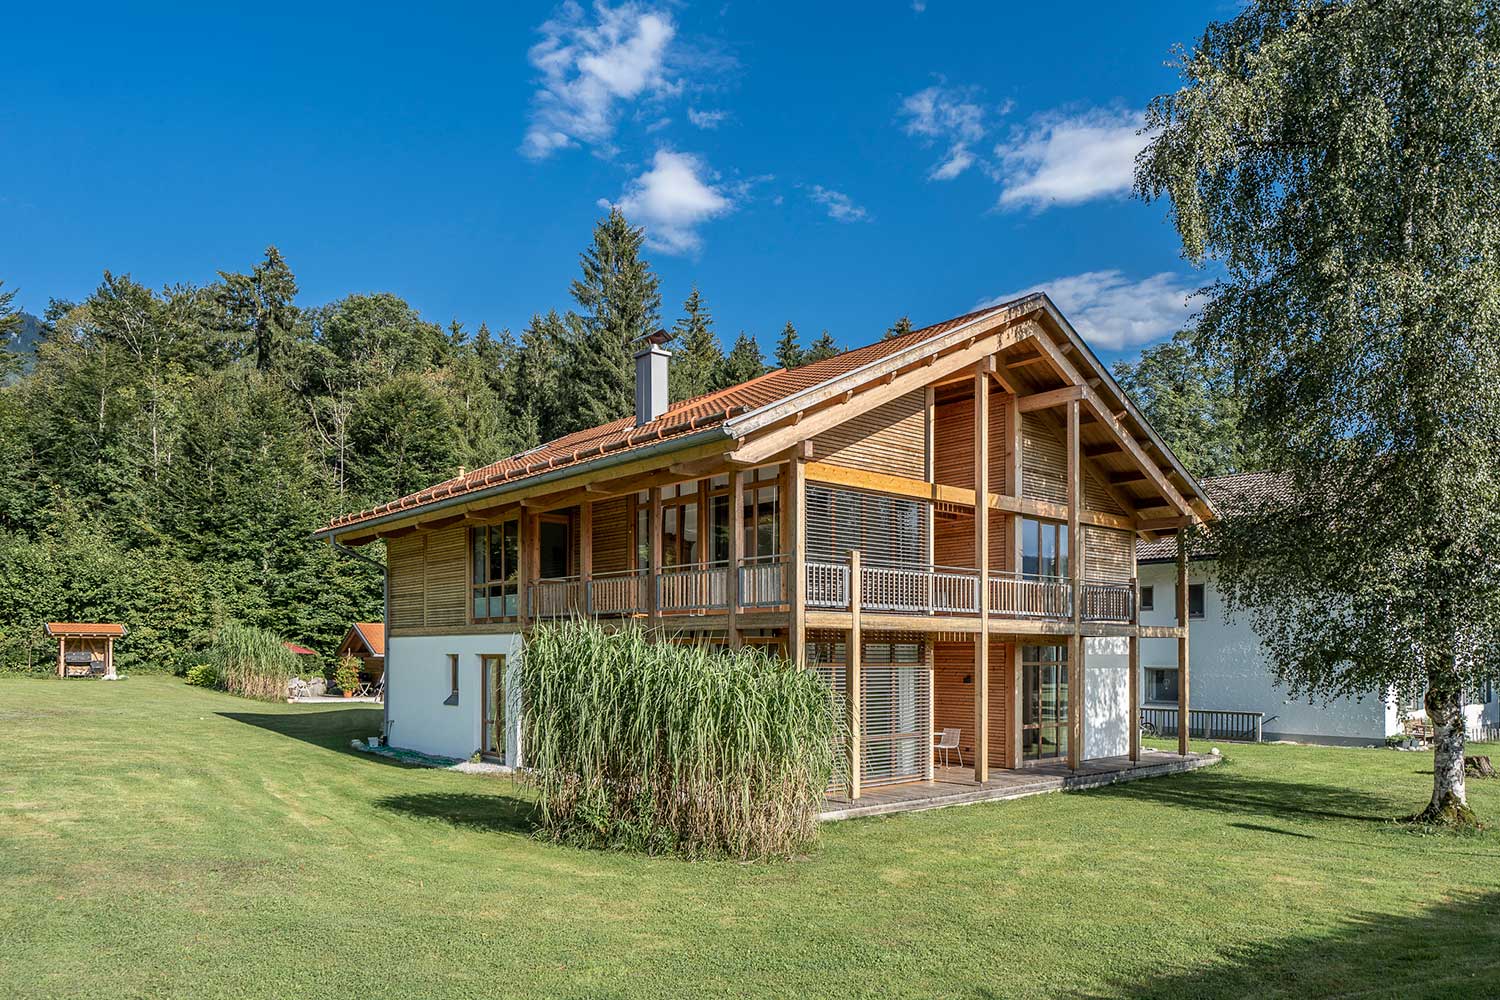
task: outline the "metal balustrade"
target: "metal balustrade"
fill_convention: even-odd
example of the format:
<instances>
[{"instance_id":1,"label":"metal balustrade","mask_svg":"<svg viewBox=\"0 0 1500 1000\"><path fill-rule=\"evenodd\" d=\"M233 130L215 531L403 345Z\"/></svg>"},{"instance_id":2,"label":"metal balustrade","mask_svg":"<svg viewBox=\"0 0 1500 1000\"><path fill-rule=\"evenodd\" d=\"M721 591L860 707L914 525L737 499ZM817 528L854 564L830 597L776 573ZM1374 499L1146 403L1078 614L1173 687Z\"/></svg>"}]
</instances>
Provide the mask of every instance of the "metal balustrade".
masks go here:
<instances>
[{"instance_id":1,"label":"metal balustrade","mask_svg":"<svg viewBox=\"0 0 1500 1000\"><path fill-rule=\"evenodd\" d=\"M720 610L727 608L727 562L681 564L663 568L657 576L658 607L663 613Z\"/></svg>"},{"instance_id":2,"label":"metal balustrade","mask_svg":"<svg viewBox=\"0 0 1500 1000\"><path fill-rule=\"evenodd\" d=\"M872 563L861 563L861 609L879 612L911 614L978 614L978 575L976 570L950 567Z\"/></svg>"},{"instance_id":3,"label":"metal balustrade","mask_svg":"<svg viewBox=\"0 0 1500 1000\"><path fill-rule=\"evenodd\" d=\"M588 581L588 613L599 617L642 615L648 612L648 596L649 574L645 569L596 575Z\"/></svg>"},{"instance_id":4,"label":"metal balustrade","mask_svg":"<svg viewBox=\"0 0 1500 1000\"><path fill-rule=\"evenodd\" d=\"M585 614L585 590L581 576L539 579L529 587L529 610L532 617L537 619L566 617Z\"/></svg>"},{"instance_id":5,"label":"metal balustrade","mask_svg":"<svg viewBox=\"0 0 1500 1000\"><path fill-rule=\"evenodd\" d=\"M1134 620L1134 586L1130 583L1087 581L1082 584L1081 617L1083 621L1128 623Z\"/></svg>"},{"instance_id":6,"label":"metal balustrade","mask_svg":"<svg viewBox=\"0 0 1500 1000\"><path fill-rule=\"evenodd\" d=\"M1065 620L1072 617L1072 584L1068 578L1028 576L1020 573L1007 572L990 574L990 596L991 612L994 617L1010 618Z\"/></svg>"},{"instance_id":7,"label":"metal balustrade","mask_svg":"<svg viewBox=\"0 0 1500 1000\"><path fill-rule=\"evenodd\" d=\"M741 561L738 581L740 606L746 608L761 608L774 607L788 603L786 588L786 576L787 560L783 555L775 555L748 557Z\"/></svg>"},{"instance_id":8,"label":"metal balustrade","mask_svg":"<svg viewBox=\"0 0 1500 1000\"><path fill-rule=\"evenodd\" d=\"M805 603L810 607L841 610L848 610L850 601L849 581L849 567L847 563L809 560L805 564L805 578L806 588Z\"/></svg>"},{"instance_id":9,"label":"metal balustrade","mask_svg":"<svg viewBox=\"0 0 1500 1000\"><path fill-rule=\"evenodd\" d=\"M1192 738L1254 742L1262 741L1263 712L1189 709L1188 735ZM1141 724L1152 724L1159 736L1175 736L1178 732L1179 709L1168 707L1159 708L1141 707L1140 716Z\"/></svg>"}]
</instances>

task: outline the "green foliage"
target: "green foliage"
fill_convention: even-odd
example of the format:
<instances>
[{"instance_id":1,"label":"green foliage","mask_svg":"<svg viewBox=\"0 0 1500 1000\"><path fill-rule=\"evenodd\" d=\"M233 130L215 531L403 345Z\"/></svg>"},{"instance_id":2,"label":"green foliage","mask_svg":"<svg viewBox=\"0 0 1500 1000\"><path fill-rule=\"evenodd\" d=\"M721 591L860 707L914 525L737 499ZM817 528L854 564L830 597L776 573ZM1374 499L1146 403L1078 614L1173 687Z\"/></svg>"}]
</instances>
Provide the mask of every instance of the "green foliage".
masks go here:
<instances>
[{"instance_id":1,"label":"green foliage","mask_svg":"<svg viewBox=\"0 0 1500 1000\"><path fill-rule=\"evenodd\" d=\"M407 495L456 474L458 435L452 412L439 387L427 376L405 373L362 395L351 413L349 422L350 468L350 490L365 503Z\"/></svg>"},{"instance_id":2,"label":"green foliage","mask_svg":"<svg viewBox=\"0 0 1500 1000\"><path fill-rule=\"evenodd\" d=\"M1241 426L1240 416L1244 404L1225 361L1195 345L1191 333L1184 330L1166 342L1145 348L1136 362L1118 361L1112 372L1155 429L1192 473L1199 476L1217 476L1259 468L1250 428Z\"/></svg>"},{"instance_id":3,"label":"green foliage","mask_svg":"<svg viewBox=\"0 0 1500 1000\"><path fill-rule=\"evenodd\" d=\"M220 672L223 687L235 695L266 701L282 701L287 697L288 683L298 673L298 659L275 633L227 620L220 628L209 651L210 660Z\"/></svg>"},{"instance_id":4,"label":"green foliage","mask_svg":"<svg viewBox=\"0 0 1500 1000\"><path fill-rule=\"evenodd\" d=\"M913 328L909 316L903 315L885 331L883 339L891 339L902 336L912 332Z\"/></svg>"},{"instance_id":5,"label":"green foliage","mask_svg":"<svg viewBox=\"0 0 1500 1000\"><path fill-rule=\"evenodd\" d=\"M805 363L804 358L806 352L800 346L798 332L793 324L789 320L785 325L775 350L774 355L777 366L786 369L790 369L798 367Z\"/></svg>"},{"instance_id":6,"label":"green foliage","mask_svg":"<svg viewBox=\"0 0 1500 1000\"><path fill-rule=\"evenodd\" d=\"M684 315L672 329L676 344L669 368L669 388L671 401L677 402L702 395L714 390L719 372L724 363L723 353L713 329L712 316L695 286L684 305Z\"/></svg>"},{"instance_id":7,"label":"green foliage","mask_svg":"<svg viewBox=\"0 0 1500 1000\"><path fill-rule=\"evenodd\" d=\"M185 674L186 682L190 685L207 688L219 688L222 683L222 676L219 669L215 664L208 662L202 662L189 667Z\"/></svg>"},{"instance_id":8,"label":"green foliage","mask_svg":"<svg viewBox=\"0 0 1500 1000\"><path fill-rule=\"evenodd\" d=\"M737 338L720 371L716 388L720 389L735 385L758 377L767 371L760 348L753 335L741 332Z\"/></svg>"},{"instance_id":9,"label":"green foliage","mask_svg":"<svg viewBox=\"0 0 1500 1000\"><path fill-rule=\"evenodd\" d=\"M354 657L346 655L338 660L333 672L332 681L339 690L345 692L354 690L358 687L359 681L360 661Z\"/></svg>"},{"instance_id":10,"label":"green foliage","mask_svg":"<svg viewBox=\"0 0 1500 1000\"><path fill-rule=\"evenodd\" d=\"M810 364L833 357L840 353L829 331L825 329L803 354L801 360L803 365Z\"/></svg>"},{"instance_id":11,"label":"green foliage","mask_svg":"<svg viewBox=\"0 0 1500 1000\"><path fill-rule=\"evenodd\" d=\"M1280 679L1296 693L1365 696L1394 687L1407 697L1422 689L1438 735L1433 805L1452 792L1463 798L1461 694L1500 673L1500 381L1500 218L1492 204L1500 173L1500 15L1492 5L1454 0L1325 3L1249 3L1232 21L1211 25L1194 48L1179 52L1183 87L1154 101L1145 125L1160 132L1138 160L1137 189L1148 198L1169 197L1184 251L1194 262L1218 261L1226 276L1213 287L1194 336L1233 370L1245 404L1240 426L1253 436L1268 467L1286 472L1283 488L1258 502L1247 499L1212 532L1231 606L1247 610Z\"/></svg>"},{"instance_id":12,"label":"green foliage","mask_svg":"<svg viewBox=\"0 0 1500 1000\"><path fill-rule=\"evenodd\" d=\"M744 858L792 855L815 842L819 807L833 771L838 722L826 685L814 674L750 648L732 653L650 639L639 629L611 632L576 620L537 628L529 640L520 671L528 765L540 795L543 831L555 840L580 845L675 853L690 857L725 856Z\"/></svg>"}]
</instances>

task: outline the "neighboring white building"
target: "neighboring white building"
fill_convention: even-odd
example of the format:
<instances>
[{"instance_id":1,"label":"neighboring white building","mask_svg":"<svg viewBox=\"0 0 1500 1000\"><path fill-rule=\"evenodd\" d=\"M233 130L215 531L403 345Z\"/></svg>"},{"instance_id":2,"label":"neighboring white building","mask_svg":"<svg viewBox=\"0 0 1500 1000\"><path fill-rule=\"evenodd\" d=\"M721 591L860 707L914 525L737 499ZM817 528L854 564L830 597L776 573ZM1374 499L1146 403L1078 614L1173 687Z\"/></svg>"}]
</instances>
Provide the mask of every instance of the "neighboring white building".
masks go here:
<instances>
[{"instance_id":1,"label":"neighboring white building","mask_svg":"<svg viewBox=\"0 0 1500 1000\"><path fill-rule=\"evenodd\" d=\"M1267 654L1254 633L1247 615L1230 616L1216 578L1216 564L1211 558L1192 558L1188 574L1191 665L1191 701L1194 709L1265 713L1264 739L1351 745L1382 744L1388 736L1399 735L1406 716L1425 717L1420 705L1404 707L1376 691L1363 698L1337 698L1326 702L1292 698L1275 680ZM1175 538L1140 545L1137 570L1141 589L1141 623L1145 625L1175 625L1176 593ZM1176 640L1144 638L1141 642L1141 707L1177 708ZM1201 480L1211 499L1220 510L1233 505L1233 496L1260 486L1270 478L1263 474L1242 474ZM1466 709L1470 738L1478 737L1482 728L1500 725L1500 707L1491 684Z\"/></svg>"}]
</instances>

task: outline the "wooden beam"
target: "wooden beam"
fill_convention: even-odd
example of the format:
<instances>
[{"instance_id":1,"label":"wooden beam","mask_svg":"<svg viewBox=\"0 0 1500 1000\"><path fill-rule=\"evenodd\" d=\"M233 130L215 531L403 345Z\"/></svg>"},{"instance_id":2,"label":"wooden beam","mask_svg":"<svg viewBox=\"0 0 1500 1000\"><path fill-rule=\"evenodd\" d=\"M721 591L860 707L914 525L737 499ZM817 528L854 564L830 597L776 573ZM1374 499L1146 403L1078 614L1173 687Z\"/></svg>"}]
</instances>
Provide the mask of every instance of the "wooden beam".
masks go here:
<instances>
[{"instance_id":1,"label":"wooden beam","mask_svg":"<svg viewBox=\"0 0 1500 1000\"><path fill-rule=\"evenodd\" d=\"M518 521L517 530L517 623L524 629L529 625L529 592L531 581L527 556L528 546L532 532L531 518L523 511Z\"/></svg>"},{"instance_id":2,"label":"wooden beam","mask_svg":"<svg viewBox=\"0 0 1500 1000\"><path fill-rule=\"evenodd\" d=\"M791 661L799 667L805 666L806 620L806 487L805 462L799 456L788 463L788 502L786 515L789 519L792 536L788 567L790 571L788 586L791 613L789 627L788 650Z\"/></svg>"},{"instance_id":3,"label":"wooden beam","mask_svg":"<svg viewBox=\"0 0 1500 1000\"><path fill-rule=\"evenodd\" d=\"M1023 662L1023 645L1018 639L1011 639L1010 644L1011 652L1009 666L1011 682L1008 717L1010 732L1007 767L1018 768L1023 765L1022 721L1024 717L1023 695L1024 691Z\"/></svg>"},{"instance_id":4,"label":"wooden beam","mask_svg":"<svg viewBox=\"0 0 1500 1000\"><path fill-rule=\"evenodd\" d=\"M1138 634L1128 637L1128 757L1133 762L1138 762L1140 754L1140 669L1139 654L1140 640ZM1140 587L1138 578L1132 578L1133 602L1133 622L1139 625Z\"/></svg>"},{"instance_id":5,"label":"wooden beam","mask_svg":"<svg viewBox=\"0 0 1500 1000\"><path fill-rule=\"evenodd\" d=\"M1084 703L1082 697L1084 682L1084 643L1081 638L1083 549L1080 519L1083 503L1082 462L1079 420L1080 416L1080 400L1075 398L1068 401L1065 432L1068 486L1069 572L1072 601L1072 621L1074 633L1069 640L1069 705L1073 732L1069 741L1069 767L1076 769L1082 759L1082 743L1084 736Z\"/></svg>"},{"instance_id":6,"label":"wooden beam","mask_svg":"<svg viewBox=\"0 0 1500 1000\"><path fill-rule=\"evenodd\" d=\"M1128 472L1108 474L1105 481L1114 485L1123 485L1146 480L1146 475L1139 470L1133 470Z\"/></svg>"},{"instance_id":7,"label":"wooden beam","mask_svg":"<svg viewBox=\"0 0 1500 1000\"><path fill-rule=\"evenodd\" d=\"M663 541L662 536L662 490L660 484L650 487L649 496L648 529L648 595L647 605L649 625L654 629L659 625L661 616L659 576L662 568Z\"/></svg>"},{"instance_id":8,"label":"wooden beam","mask_svg":"<svg viewBox=\"0 0 1500 1000\"><path fill-rule=\"evenodd\" d=\"M1039 393L1019 397L1018 406L1023 413L1062 405L1082 399L1085 387L1071 385Z\"/></svg>"},{"instance_id":9,"label":"wooden beam","mask_svg":"<svg viewBox=\"0 0 1500 1000\"><path fill-rule=\"evenodd\" d=\"M1185 532L1178 535L1176 602L1178 626L1181 630L1177 642L1177 654L1179 673L1178 684L1179 690L1178 703L1178 744L1179 754L1184 756L1188 754L1189 739L1188 734L1190 716L1189 683L1189 648L1188 555Z\"/></svg>"},{"instance_id":10,"label":"wooden beam","mask_svg":"<svg viewBox=\"0 0 1500 1000\"><path fill-rule=\"evenodd\" d=\"M850 800L856 800L861 796L862 727L864 707L862 693L862 646L861 607L862 601L860 551L856 548L850 552L849 561L850 624L846 644L846 699L849 717L849 777L848 792Z\"/></svg>"},{"instance_id":11,"label":"wooden beam","mask_svg":"<svg viewBox=\"0 0 1500 1000\"><path fill-rule=\"evenodd\" d=\"M579 572L581 585L585 601L585 614L591 616L592 612L590 597L593 568L593 525L594 503L592 499L585 499L580 503L579 522Z\"/></svg>"},{"instance_id":12,"label":"wooden beam","mask_svg":"<svg viewBox=\"0 0 1500 1000\"><path fill-rule=\"evenodd\" d=\"M1077 770L1084 758L1085 718L1085 655L1086 641L1080 633L1069 635L1067 643L1068 653L1069 687L1068 696L1070 717L1069 722L1069 740L1068 767Z\"/></svg>"},{"instance_id":13,"label":"wooden beam","mask_svg":"<svg viewBox=\"0 0 1500 1000\"><path fill-rule=\"evenodd\" d=\"M982 783L988 780L989 770L988 752L989 718L989 644L988 627L990 611L989 592L989 515L987 505L981 510L975 510L975 564L978 570L978 615L980 631L975 644L974 708L975 728L975 780ZM987 369L981 364L974 375L974 417L973 440L974 480L976 489L988 494L989 478L989 419L990 387Z\"/></svg>"},{"instance_id":14,"label":"wooden beam","mask_svg":"<svg viewBox=\"0 0 1500 1000\"><path fill-rule=\"evenodd\" d=\"M742 644L742 636L738 623L740 599L740 568L743 556L743 533L744 471L737 469L730 472L728 560L726 588L727 622L728 642L731 649L738 649Z\"/></svg>"}]
</instances>

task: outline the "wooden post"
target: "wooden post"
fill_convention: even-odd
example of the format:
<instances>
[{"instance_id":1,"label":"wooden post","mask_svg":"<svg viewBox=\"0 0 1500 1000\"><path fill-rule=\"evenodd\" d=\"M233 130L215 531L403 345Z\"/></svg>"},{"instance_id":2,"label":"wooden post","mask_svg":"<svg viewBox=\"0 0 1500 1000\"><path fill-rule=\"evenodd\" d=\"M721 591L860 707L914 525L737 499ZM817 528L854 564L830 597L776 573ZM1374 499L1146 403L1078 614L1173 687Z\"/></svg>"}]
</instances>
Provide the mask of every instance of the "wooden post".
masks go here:
<instances>
[{"instance_id":1,"label":"wooden post","mask_svg":"<svg viewBox=\"0 0 1500 1000\"><path fill-rule=\"evenodd\" d=\"M1069 705L1072 718L1068 760L1070 768L1076 769L1083 758L1083 742L1085 730L1085 642L1081 634L1082 610L1082 536L1080 518L1083 499L1080 445L1080 401L1075 399L1068 401L1066 434L1068 473L1068 538L1070 586L1072 594L1072 630L1069 640Z\"/></svg>"},{"instance_id":2,"label":"wooden post","mask_svg":"<svg viewBox=\"0 0 1500 1000\"><path fill-rule=\"evenodd\" d=\"M926 723L928 752L924 769L924 781L933 782L935 775L935 753L932 737L935 730L935 657L932 639L929 635L923 639L922 647L924 660L927 667L927 684L928 698Z\"/></svg>"},{"instance_id":3,"label":"wooden post","mask_svg":"<svg viewBox=\"0 0 1500 1000\"><path fill-rule=\"evenodd\" d=\"M975 781L988 781L989 707L989 627L990 605L989 566L989 365L993 359L988 358L976 368L973 382L974 406L973 452L975 493L975 563L978 574L978 632L975 645L974 692L975 748Z\"/></svg>"},{"instance_id":4,"label":"wooden post","mask_svg":"<svg viewBox=\"0 0 1500 1000\"><path fill-rule=\"evenodd\" d=\"M1188 555L1185 529L1179 529L1178 536L1176 597L1178 626L1181 630L1178 640L1179 697L1178 702L1178 747L1180 755L1186 756L1189 751L1189 738L1188 734L1190 717L1189 680L1189 650Z\"/></svg>"},{"instance_id":5,"label":"wooden post","mask_svg":"<svg viewBox=\"0 0 1500 1000\"><path fill-rule=\"evenodd\" d=\"M649 626L654 629L660 624L660 577L663 547L662 530L662 491L660 485L651 486L649 494L647 600Z\"/></svg>"},{"instance_id":6,"label":"wooden post","mask_svg":"<svg viewBox=\"0 0 1500 1000\"><path fill-rule=\"evenodd\" d=\"M862 733L863 712L862 681L861 568L859 549L853 549L849 556L850 628L846 645L846 697L849 713L849 746L850 750L849 795L851 800L859 799L861 792Z\"/></svg>"},{"instance_id":7,"label":"wooden post","mask_svg":"<svg viewBox=\"0 0 1500 1000\"><path fill-rule=\"evenodd\" d=\"M803 450L799 450L788 463L788 516L791 533L791 550L789 557L788 595L790 600L788 647L789 658L799 667L805 666L806 576L806 483Z\"/></svg>"},{"instance_id":8,"label":"wooden post","mask_svg":"<svg viewBox=\"0 0 1500 1000\"><path fill-rule=\"evenodd\" d=\"M532 526L527 512L524 507L517 511L517 565L515 569L517 580L517 619L520 626L524 629L529 625L530 569L528 554Z\"/></svg>"},{"instance_id":9,"label":"wooden post","mask_svg":"<svg viewBox=\"0 0 1500 1000\"><path fill-rule=\"evenodd\" d=\"M580 504L579 525L579 567L580 585L583 598L583 613L588 617L592 617L593 611L591 594L593 569L593 500L586 499Z\"/></svg>"},{"instance_id":10,"label":"wooden post","mask_svg":"<svg viewBox=\"0 0 1500 1000\"><path fill-rule=\"evenodd\" d=\"M116 677L113 661L113 636L106 636L105 641L106 646L104 662L105 670L105 677L111 679Z\"/></svg>"},{"instance_id":11,"label":"wooden post","mask_svg":"<svg viewBox=\"0 0 1500 1000\"><path fill-rule=\"evenodd\" d=\"M1022 728L1024 707L1023 702L1024 685L1023 670L1023 647L1019 641L1013 641L1011 647L1011 656L1010 669L1012 683L1010 705L1011 730L1009 745L1009 767L1018 768L1023 764Z\"/></svg>"},{"instance_id":12,"label":"wooden post","mask_svg":"<svg viewBox=\"0 0 1500 1000\"><path fill-rule=\"evenodd\" d=\"M1008 496L1021 497L1022 472L1021 433L1021 416L1016 395L1007 397L1006 406L1005 490Z\"/></svg>"},{"instance_id":13,"label":"wooden post","mask_svg":"<svg viewBox=\"0 0 1500 1000\"><path fill-rule=\"evenodd\" d=\"M57 669L59 678L65 677L65 649L66 637L60 634L57 639L59 644L58 648Z\"/></svg>"},{"instance_id":14,"label":"wooden post","mask_svg":"<svg viewBox=\"0 0 1500 1000\"><path fill-rule=\"evenodd\" d=\"M728 561L726 583L726 618L728 646L732 649L738 649L742 644L742 636L737 622L741 602L740 585L740 575L743 556L743 504L744 500L743 471L736 469L730 472L728 540Z\"/></svg>"},{"instance_id":15,"label":"wooden post","mask_svg":"<svg viewBox=\"0 0 1500 1000\"><path fill-rule=\"evenodd\" d=\"M1132 577L1133 610L1132 623L1135 627L1128 639L1128 661L1129 665L1128 692L1129 759L1133 762L1138 762L1140 753L1140 708L1139 617L1139 577Z\"/></svg>"}]
</instances>

